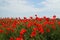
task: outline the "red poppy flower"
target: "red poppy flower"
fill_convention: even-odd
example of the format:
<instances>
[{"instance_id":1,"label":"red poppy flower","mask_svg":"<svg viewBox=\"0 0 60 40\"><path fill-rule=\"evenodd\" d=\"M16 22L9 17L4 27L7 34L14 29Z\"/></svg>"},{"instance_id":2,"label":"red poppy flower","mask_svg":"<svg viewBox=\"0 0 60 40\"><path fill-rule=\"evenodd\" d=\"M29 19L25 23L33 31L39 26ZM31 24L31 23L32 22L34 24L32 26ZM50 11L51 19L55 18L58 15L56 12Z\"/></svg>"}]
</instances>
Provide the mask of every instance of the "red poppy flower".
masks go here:
<instances>
[{"instance_id":1,"label":"red poppy flower","mask_svg":"<svg viewBox=\"0 0 60 40\"><path fill-rule=\"evenodd\" d=\"M4 23L1 24L3 25L1 26L6 27L6 24Z\"/></svg>"},{"instance_id":2,"label":"red poppy flower","mask_svg":"<svg viewBox=\"0 0 60 40\"><path fill-rule=\"evenodd\" d=\"M32 24L33 23L29 22L28 21L27 28L30 28Z\"/></svg>"},{"instance_id":3,"label":"red poppy flower","mask_svg":"<svg viewBox=\"0 0 60 40\"><path fill-rule=\"evenodd\" d=\"M44 33L44 29L41 27L39 28L38 29L39 33L43 34Z\"/></svg>"},{"instance_id":4,"label":"red poppy flower","mask_svg":"<svg viewBox=\"0 0 60 40\"><path fill-rule=\"evenodd\" d=\"M53 19L56 19L56 15L55 16L54 14Z\"/></svg>"},{"instance_id":5,"label":"red poppy flower","mask_svg":"<svg viewBox=\"0 0 60 40\"><path fill-rule=\"evenodd\" d=\"M16 24L12 24L12 28L16 28Z\"/></svg>"},{"instance_id":6,"label":"red poppy flower","mask_svg":"<svg viewBox=\"0 0 60 40\"><path fill-rule=\"evenodd\" d=\"M14 40L13 36L12 38L11 36L9 40Z\"/></svg>"},{"instance_id":7,"label":"red poppy flower","mask_svg":"<svg viewBox=\"0 0 60 40\"><path fill-rule=\"evenodd\" d=\"M50 30L48 27L46 30L49 34Z\"/></svg>"},{"instance_id":8,"label":"red poppy flower","mask_svg":"<svg viewBox=\"0 0 60 40\"><path fill-rule=\"evenodd\" d=\"M56 26L54 25L52 25L52 29L55 30L56 28Z\"/></svg>"},{"instance_id":9,"label":"red poppy flower","mask_svg":"<svg viewBox=\"0 0 60 40\"><path fill-rule=\"evenodd\" d=\"M21 29L20 34L21 35L23 35L26 31L26 29Z\"/></svg>"},{"instance_id":10,"label":"red poppy flower","mask_svg":"<svg viewBox=\"0 0 60 40\"><path fill-rule=\"evenodd\" d=\"M11 28L6 28L7 31L11 31Z\"/></svg>"},{"instance_id":11,"label":"red poppy flower","mask_svg":"<svg viewBox=\"0 0 60 40\"><path fill-rule=\"evenodd\" d=\"M60 22L58 22L58 25L60 25Z\"/></svg>"},{"instance_id":12,"label":"red poppy flower","mask_svg":"<svg viewBox=\"0 0 60 40\"><path fill-rule=\"evenodd\" d=\"M38 24L38 29L39 33L43 34L44 32L44 30L41 24Z\"/></svg>"},{"instance_id":13,"label":"red poppy flower","mask_svg":"<svg viewBox=\"0 0 60 40\"><path fill-rule=\"evenodd\" d=\"M0 29L0 33L3 33L4 31Z\"/></svg>"},{"instance_id":14,"label":"red poppy flower","mask_svg":"<svg viewBox=\"0 0 60 40\"><path fill-rule=\"evenodd\" d=\"M37 30L36 26L34 29L33 27L33 31L37 31Z\"/></svg>"},{"instance_id":15,"label":"red poppy flower","mask_svg":"<svg viewBox=\"0 0 60 40\"><path fill-rule=\"evenodd\" d=\"M54 25L54 22L52 21L51 20L49 24Z\"/></svg>"},{"instance_id":16,"label":"red poppy flower","mask_svg":"<svg viewBox=\"0 0 60 40\"><path fill-rule=\"evenodd\" d=\"M30 34L30 37L35 37L36 36L36 32L35 31L31 31L33 32Z\"/></svg>"},{"instance_id":17,"label":"red poppy flower","mask_svg":"<svg viewBox=\"0 0 60 40\"><path fill-rule=\"evenodd\" d=\"M23 40L23 38L17 37L16 40Z\"/></svg>"}]
</instances>

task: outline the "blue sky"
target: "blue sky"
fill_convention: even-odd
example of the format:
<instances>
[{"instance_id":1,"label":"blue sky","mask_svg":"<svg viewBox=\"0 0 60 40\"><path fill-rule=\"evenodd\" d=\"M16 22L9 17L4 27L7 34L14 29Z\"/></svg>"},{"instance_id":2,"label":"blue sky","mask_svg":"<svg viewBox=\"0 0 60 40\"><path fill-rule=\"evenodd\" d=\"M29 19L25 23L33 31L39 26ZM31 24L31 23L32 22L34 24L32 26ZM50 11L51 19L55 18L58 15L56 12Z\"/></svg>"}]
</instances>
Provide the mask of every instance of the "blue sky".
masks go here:
<instances>
[{"instance_id":1,"label":"blue sky","mask_svg":"<svg viewBox=\"0 0 60 40\"><path fill-rule=\"evenodd\" d=\"M34 16L36 14L40 17L45 16L50 17L54 15L55 15L60 18L60 0L0 0L0 17L23 17L27 16L25 17Z\"/></svg>"}]
</instances>

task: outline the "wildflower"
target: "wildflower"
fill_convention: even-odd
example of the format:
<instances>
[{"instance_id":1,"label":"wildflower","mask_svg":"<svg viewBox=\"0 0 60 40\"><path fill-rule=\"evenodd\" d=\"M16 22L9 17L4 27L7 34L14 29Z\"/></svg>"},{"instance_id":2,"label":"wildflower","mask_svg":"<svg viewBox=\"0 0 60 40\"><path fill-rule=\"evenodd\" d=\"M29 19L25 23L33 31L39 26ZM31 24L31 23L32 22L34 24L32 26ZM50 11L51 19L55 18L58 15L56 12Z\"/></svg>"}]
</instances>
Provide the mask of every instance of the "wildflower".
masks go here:
<instances>
[{"instance_id":1,"label":"wildflower","mask_svg":"<svg viewBox=\"0 0 60 40\"><path fill-rule=\"evenodd\" d=\"M4 23L1 24L3 25L1 26L6 27L6 24Z\"/></svg>"},{"instance_id":2,"label":"wildflower","mask_svg":"<svg viewBox=\"0 0 60 40\"><path fill-rule=\"evenodd\" d=\"M60 22L58 22L58 25L60 25Z\"/></svg>"},{"instance_id":3,"label":"wildflower","mask_svg":"<svg viewBox=\"0 0 60 40\"><path fill-rule=\"evenodd\" d=\"M36 36L36 32L35 31L31 31L33 32L30 34L30 37L35 37Z\"/></svg>"},{"instance_id":4,"label":"wildflower","mask_svg":"<svg viewBox=\"0 0 60 40\"><path fill-rule=\"evenodd\" d=\"M24 19L27 19L25 16Z\"/></svg>"},{"instance_id":5,"label":"wildflower","mask_svg":"<svg viewBox=\"0 0 60 40\"><path fill-rule=\"evenodd\" d=\"M43 34L44 32L44 30L41 24L38 24L38 29L39 33Z\"/></svg>"},{"instance_id":6,"label":"wildflower","mask_svg":"<svg viewBox=\"0 0 60 40\"><path fill-rule=\"evenodd\" d=\"M30 28L32 24L33 23L29 22L28 21L27 28Z\"/></svg>"},{"instance_id":7,"label":"wildflower","mask_svg":"<svg viewBox=\"0 0 60 40\"><path fill-rule=\"evenodd\" d=\"M30 17L30 19L33 19L33 17Z\"/></svg>"},{"instance_id":8,"label":"wildflower","mask_svg":"<svg viewBox=\"0 0 60 40\"><path fill-rule=\"evenodd\" d=\"M48 27L46 30L49 34L50 30Z\"/></svg>"},{"instance_id":9,"label":"wildflower","mask_svg":"<svg viewBox=\"0 0 60 40\"><path fill-rule=\"evenodd\" d=\"M33 27L33 31L37 31L37 30L36 26L34 29Z\"/></svg>"},{"instance_id":10,"label":"wildflower","mask_svg":"<svg viewBox=\"0 0 60 40\"><path fill-rule=\"evenodd\" d=\"M43 34L44 33L44 29L41 27L39 28L38 29L39 33Z\"/></svg>"},{"instance_id":11,"label":"wildflower","mask_svg":"<svg viewBox=\"0 0 60 40\"><path fill-rule=\"evenodd\" d=\"M23 35L26 31L26 29L21 29L20 34L21 35Z\"/></svg>"},{"instance_id":12,"label":"wildflower","mask_svg":"<svg viewBox=\"0 0 60 40\"><path fill-rule=\"evenodd\" d=\"M49 21L49 18L46 18L46 21Z\"/></svg>"},{"instance_id":13,"label":"wildflower","mask_svg":"<svg viewBox=\"0 0 60 40\"><path fill-rule=\"evenodd\" d=\"M55 16L54 14L53 19L56 19L56 15Z\"/></svg>"},{"instance_id":14,"label":"wildflower","mask_svg":"<svg viewBox=\"0 0 60 40\"><path fill-rule=\"evenodd\" d=\"M12 24L12 28L16 28L16 24Z\"/></svg>"},{"instance_id":15,"label":"wildflower","mask_svg":"<svg viewBox=\"0 0 60 40\"><path fill-rule=\"evenodd\" d=\"M0 29L0 33L3 33L4 31Z\"/></svg>"},{"instance_id":16,"label":"wildflower","mask_svg":"<svg viewBox=\"0 0 60 40\"><path fill-rule=\"evenodd\" d=\"M50 21L49 24L54 25L54 22L52 21Z\"/></svg>"},{"instance_id":17,"label":"wildflower","mask_svg":"<svg viewBox=\"0 0 60 40\"><path fill-rule=\"evenodd\" d=\"M37 17L37 14L34 15Z\"/></svg>"},{"instance_id":18,"label":"wildflower","mask_svg":"<svg viewBox=\"0 0 60 40\"><path fill-rule=\"evenodd\" d=\"M46 19L46 16L42 17L45 19Z\"/></svg>"},{"instance_id":19,"label":"wildflower","mask_svg":"<svg viewBox=\"0 0 60 40\"><path fill-rule=\"evenodd\" d=\"M16 40L23 40L23 38L17 37Z\"/></svg>"},{"instance_id":20,"label":"wildflower","mask_svg":"<svg viewBox=\"0 0 60 40\"><path fill-rule=\"evenodd\" d=\"M56 29L55 25L52 25L52 29L55 30Z\"/></svg>"},{"instance_id":21,"label":"wildflower","mask_svg":"<svg viewBox=\"0 0 60 40\"><path fill-rule=\"evenodd\" d=\"M11 31L11 28L6 28L7 31Z\"/></svg>"},{"instance_id":22,"label":"wildflower","mask_svg":"<svg viewBox=\"0 0 60 40\"><path fill-rule=\"evenodd\" d=\"M11 36L9 40L14 40L13 36L12 38Z\"/></svg>"}]
</instances>

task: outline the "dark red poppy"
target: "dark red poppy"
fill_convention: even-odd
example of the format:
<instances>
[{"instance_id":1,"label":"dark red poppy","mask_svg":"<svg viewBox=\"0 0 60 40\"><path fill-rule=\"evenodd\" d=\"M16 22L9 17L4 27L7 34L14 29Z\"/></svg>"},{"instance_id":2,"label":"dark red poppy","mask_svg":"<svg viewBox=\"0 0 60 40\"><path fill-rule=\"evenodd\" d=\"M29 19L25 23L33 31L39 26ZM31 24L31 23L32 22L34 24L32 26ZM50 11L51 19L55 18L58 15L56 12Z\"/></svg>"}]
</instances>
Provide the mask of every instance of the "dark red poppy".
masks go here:
<instances>
[{"instance_id":1,"label":"dark red poppy","mask_svg":"<svg viewBox=\"0 0 60 40\"><path fill-rule=\"evenodd\" d=\"M55 16L54 14L53 19L56 19L56 15Z\"/></svg>"},{"instance_id":2,"label":"dark red poppy","mask_svg":"<svg viewBox=\"0 0 60 40\"><path fill-rule=\"evenodd\" d=\"M45 19L46 19L46 16L42 17Z\"/></svg>"},{"instance_id":3,"label":"dark red poppy","mask_svg":"<svg viewBox=\"0 0 60 40\"><path fill-rule=\"evenodd\" d=\"M27 19L25 16L24 19Z\"/></svg>"},{"instance_id":4,"label":"dark red poppy","mask_svg":"<svg viewBox=\"0 0 60 40\"><path fill-rule=\"evenodd\" d=\"M30 19L33 19L33 17L30 17Z\"/></svg>"},{"instance_id":5,"label":"dark red poppy","mask_svg":"<svg viewBox=\"0 0 60 40\"><path fill-rule=\"evenodd\" d=\"M37 14L34 15L37 17Z\"/></svg>"}]
</instances>

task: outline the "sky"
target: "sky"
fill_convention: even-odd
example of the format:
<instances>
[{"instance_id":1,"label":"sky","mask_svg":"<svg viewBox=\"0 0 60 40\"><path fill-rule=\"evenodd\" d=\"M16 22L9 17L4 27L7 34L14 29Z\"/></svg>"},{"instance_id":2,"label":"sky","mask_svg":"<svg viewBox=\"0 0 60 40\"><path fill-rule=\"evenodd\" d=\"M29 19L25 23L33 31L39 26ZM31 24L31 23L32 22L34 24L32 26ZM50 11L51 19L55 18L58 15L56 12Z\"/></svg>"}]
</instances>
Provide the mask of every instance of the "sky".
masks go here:
<instances>
[{"instance_id":1,"label":"sky","mask_svg":"<svg viewBox=\"0 0 60 40\"><path fill-rule=\"evenodd\" d=\"M33 16L33 18L36 13L39 17L47 16L48 17L53 17L51 16L55 15L60 18L60 0L0 0L0 17L26 17Z\"/></svg>"}]
</instances>

